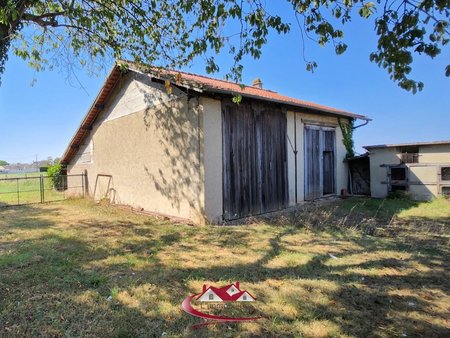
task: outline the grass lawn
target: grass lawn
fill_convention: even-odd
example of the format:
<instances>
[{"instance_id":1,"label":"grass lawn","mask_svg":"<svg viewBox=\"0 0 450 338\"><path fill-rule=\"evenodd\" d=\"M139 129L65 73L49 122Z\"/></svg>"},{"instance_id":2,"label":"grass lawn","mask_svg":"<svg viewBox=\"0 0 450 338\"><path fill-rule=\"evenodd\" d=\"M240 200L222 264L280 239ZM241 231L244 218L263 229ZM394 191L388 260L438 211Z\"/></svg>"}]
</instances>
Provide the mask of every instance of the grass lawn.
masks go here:
<instances>
[{"instance_id":1,"label":"grass lawn","mask_svg":"<svg viewBox=\"0 0 450 338\"><path fill-rule=\"evenodd\" d=\"M0 209L0 336L93 337L229 336L362 337L450 337L450 245L450 201L440 199L430 203L419 203L403 200L350 199L320 206L309 205L293 213L240 226L190 226L134 214L108 205L97 205L87 200L70 200L49 204ZM185 296L201 291L203 283L222 285L237 281L258 298L254 306L269 317L252 323L211 325L192 331L189 327L202 321L185 313L179 307Z\"/></svg>"}]
</instances>

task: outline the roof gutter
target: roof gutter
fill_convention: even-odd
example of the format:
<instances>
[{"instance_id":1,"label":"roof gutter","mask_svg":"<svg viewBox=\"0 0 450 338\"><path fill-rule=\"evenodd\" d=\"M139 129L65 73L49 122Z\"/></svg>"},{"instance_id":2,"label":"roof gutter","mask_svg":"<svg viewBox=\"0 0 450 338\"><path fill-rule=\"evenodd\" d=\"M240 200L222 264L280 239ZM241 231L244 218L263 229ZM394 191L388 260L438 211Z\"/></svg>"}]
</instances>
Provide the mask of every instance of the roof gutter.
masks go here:
<instances>
[{"instance_id":1,"label":"roof gutter","mask_svg":"<svg viewBox=\"0 0 450 338\"><path fill-rule=\"evenodd\" d=\"M358 128L362 127L368 124L371 119L366 119L364 120L366 121L361 124L353 127L352 130L354 130Z\"/></svg>"}]
</instances>

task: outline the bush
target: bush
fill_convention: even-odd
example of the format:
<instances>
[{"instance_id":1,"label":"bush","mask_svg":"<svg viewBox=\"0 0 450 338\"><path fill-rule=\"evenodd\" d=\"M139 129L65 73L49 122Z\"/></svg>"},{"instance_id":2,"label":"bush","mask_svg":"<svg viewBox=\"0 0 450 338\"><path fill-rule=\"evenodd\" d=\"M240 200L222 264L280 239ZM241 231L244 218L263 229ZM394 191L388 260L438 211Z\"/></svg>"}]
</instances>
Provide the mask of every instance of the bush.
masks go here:
<instances>
[{"instance_id":1,"label":"bush","mask_svg":"<svg viewBox=\"0 0 450 338\"><path fill-rule=\"evenodd\" d=\"M411 198L407 191L400 191L396 190L398 191L393 191L389 193L387 197L390 199L398 199L411 200Z\"/></svg>"},{"instance_id":2,"label":"bush","mask_svg":"<svg viewBox=\"0 0 450 338\"><path fill-rule=\"evenodd\" d=\"M64 181L65 181L62 175L63 168L61 164L58 163L48 167L47 172L47 174L52 184L52 187L56 190L63 190L65 187Z\"/></svg>"}]
</instances>

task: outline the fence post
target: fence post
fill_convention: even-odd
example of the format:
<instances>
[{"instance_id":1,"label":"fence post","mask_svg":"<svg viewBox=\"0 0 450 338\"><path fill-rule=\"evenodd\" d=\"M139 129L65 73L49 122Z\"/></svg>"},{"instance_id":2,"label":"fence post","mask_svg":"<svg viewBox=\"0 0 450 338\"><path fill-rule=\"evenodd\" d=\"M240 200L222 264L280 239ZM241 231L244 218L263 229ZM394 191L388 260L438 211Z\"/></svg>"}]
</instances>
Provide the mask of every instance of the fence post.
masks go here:
<instances>
[{"instance_id":1,"label":"fence post","mask_svg":"<svg viewBox=\"0 0 450 338\"><path fill-rule=\"evenodd\" d=\"M83 171L81 175L82 182L82 186L83 198L85 198L85 174Z\"/></svg>"},{"instance_id":2,"label":"fence post","mask_svg":"<svg viewBox=\"0 0 450 338\"><path fill-rule=\"evenodd\" d=\"M43 181L43 177L41 173L40 178L40 190L41 200L41 204L44 203L44 196Z\"/></svg>"},{"instance_id":3,"label":"fence post","mask_svg":"<svg viewBox=\"0 0 450 338\"><path fill-rule=\"evenodd\" d=\"M20 205L19 194L19 178L16 178L16 182L17 196L17 205Z\"/></svg>"}]
</instances>

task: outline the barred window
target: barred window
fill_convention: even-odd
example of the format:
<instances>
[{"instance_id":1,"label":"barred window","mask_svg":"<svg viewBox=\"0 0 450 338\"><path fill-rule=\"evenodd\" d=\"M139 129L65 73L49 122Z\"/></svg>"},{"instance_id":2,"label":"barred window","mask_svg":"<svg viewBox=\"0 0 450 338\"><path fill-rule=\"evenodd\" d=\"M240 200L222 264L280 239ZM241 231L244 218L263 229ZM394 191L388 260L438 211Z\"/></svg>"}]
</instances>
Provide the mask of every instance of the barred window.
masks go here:
<instances>
[{"instance_id":1,"label":"barred window","mask_svg":"<svg viewBox=\"0 0 450 338\"><path fill-rule=\"evenodd\" d=\"M401 161L404 163L418 163L419 161L419 148L417 147L402 147L401 150Z\"/></svg>"}]
</instances>

